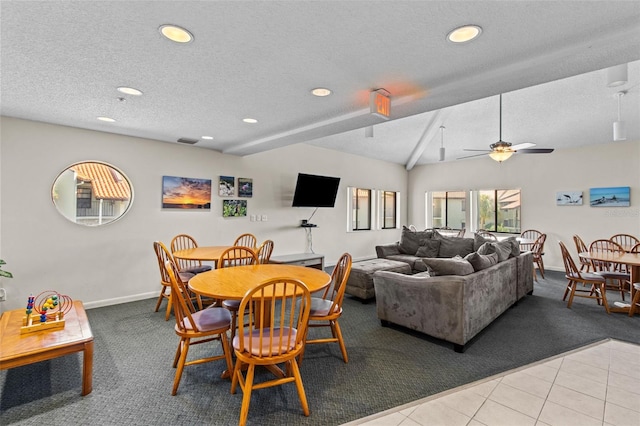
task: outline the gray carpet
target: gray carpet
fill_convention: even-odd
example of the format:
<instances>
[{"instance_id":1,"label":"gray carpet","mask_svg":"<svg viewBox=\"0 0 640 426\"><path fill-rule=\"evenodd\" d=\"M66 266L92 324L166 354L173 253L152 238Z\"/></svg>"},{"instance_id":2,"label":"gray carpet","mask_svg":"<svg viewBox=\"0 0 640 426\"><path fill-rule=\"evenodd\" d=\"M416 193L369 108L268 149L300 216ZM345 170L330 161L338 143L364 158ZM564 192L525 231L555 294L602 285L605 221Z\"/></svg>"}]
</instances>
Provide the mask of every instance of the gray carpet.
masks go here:
<instances>
[{"instance_id":1,"label":"gray carpet","mask_svg":"<svg viewBox=\"0 0 640 426\"><path fill-rule=\"evenodd\" d=\"M311 412L311 417L304 417L293 384L253 392L248 425L337 425L604 339L613 338L640 344L640 315L632 318L622 314L607 315L593 300L577 299L571 310L561 300L565 282L562 273L549 272L546 279L535 284L534 295L526 297L496 320L478 336L463 354L455 353L450 344L398 327L382 328L376 318L375 303L366 304L346 296L341 323L350 359L348 364L343 364L337 344L308 346L301 370ZM156 300L149 300L89 310L88 314L95 337L93 393L81 398L81 355L71 355L54 360L0 372L0 424L49 425L88 424L97 425L202 424L237 425L242 397L241 389L234 396L229 393L230 382L220 378L224 362L215 362L186 368L176 397L170 395L174 371L171 366L178 339L173 330L173 319L164 322L164 312L152 313ZM218 343L205 349L219 351ZM615 302L615 292L607 295Z\"/></svg>"}]
</instances>

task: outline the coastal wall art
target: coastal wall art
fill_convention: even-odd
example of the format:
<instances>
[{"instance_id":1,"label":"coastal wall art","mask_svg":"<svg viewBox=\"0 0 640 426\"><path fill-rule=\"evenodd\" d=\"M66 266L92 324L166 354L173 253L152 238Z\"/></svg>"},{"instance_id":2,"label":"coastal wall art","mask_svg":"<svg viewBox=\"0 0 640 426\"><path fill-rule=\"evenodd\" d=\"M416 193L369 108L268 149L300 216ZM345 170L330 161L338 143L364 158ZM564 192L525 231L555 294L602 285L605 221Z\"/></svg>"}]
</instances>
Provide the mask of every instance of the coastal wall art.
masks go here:
<instances>
[{"instance_id":1,"label":"coastal wall art","mask_svg":"<svg viewBox=\"0 0 640 426\"><path fill-rule=\"evenodd\" d=\"M591 188L589 194L590 206L595 207L630 207L630 187L626 187L613 187Z\"/></svg>"},{"instance_id":2,"label":"coastal wall art","mask_svg":"<svg viewBox=\"0 0 640 426\"><path fill-rule=\"evenodd\" d=\"M560 191L556 193L556 205L561 206L574 206L583 205L583 191Z\"/></svg>"},{"instance_id":3,"label":"coastal wall art","mask_svg":"<svg viewBox=\"0 0 640 426\"><path fill-rule=\"evenodd\" d=\"M211 205L211 180L207 179L167 176L163 176L162 181L162 209L204 209L209 210Z\"/></svg>"}]
</instances>

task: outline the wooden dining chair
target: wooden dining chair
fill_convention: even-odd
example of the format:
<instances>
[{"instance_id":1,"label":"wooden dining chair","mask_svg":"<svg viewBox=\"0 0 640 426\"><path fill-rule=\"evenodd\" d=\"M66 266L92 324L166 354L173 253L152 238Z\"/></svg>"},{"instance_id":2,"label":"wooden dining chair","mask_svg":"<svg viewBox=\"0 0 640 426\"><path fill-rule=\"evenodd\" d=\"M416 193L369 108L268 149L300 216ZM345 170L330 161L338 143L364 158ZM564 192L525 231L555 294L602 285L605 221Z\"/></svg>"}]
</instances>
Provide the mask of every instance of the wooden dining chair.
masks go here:
<instances>
[{"instance_id":1,"label":"wooden dining chair","mask_svg":"<svg viewBox=\"0 0 640 426\"><path fill-rule=\"evenodd\" d=\"M536 240L542 235L542 232L534 229L529 229L521 232L520 237L525 240L532 241L528 242L520 243L520 251L532 251L534 245Z\"/></svg>"},{"instance_id":2,"label":"wooden dining chair","mask_svg":"<svg viewBox=\"0 0 640 426\"><path fill-rule=\"evenodd\" d=\"M236 246L232 246L225 250L221 255L217 263L218 268L222 268L247 265L253 265L259 263L257 254L250 247ZM232 317L231 330L231 339L233 339L235 335L237 327L237 321L238 311L240 304L240 300L223 300L221 305L230 312Z\"/></svg>"},{"instance_id":3,"label":"wooden dining chair","mask_svg":"<svg viewBox=\"0 0 640 426\"><path fill-rule=\"evenodd\" d=\"M573 238L576 248L578 254L589 251L586 245L580 236L574 234ZM592 265L590 260L580 257L579 256L580 266L580 271L590 272Z\"/></svg>"},{"instance_id":4,"label":"wooden dining chair","mask_svg":"<svg viewBox=\"0 0 640 426\"><path fill-rule=\"evenodd\" d=\"M270 263L270 258L272 254L274 247L274 242L271 240L265 240L260 246L257 250L258 263L262 264L266 264Z\"/></svg>"},{"instance_id":5,"label":"wooden dining chair","mask_svg":"<svg viewBox=\"0 0 640 426\"><path fill-rule=\"evenodd\" d=\"M458 234L456 236L460 238L463 238L465 234L466 230L465 228L461 228L458 232Z\"/></svg>"},{"instance_id":6,"label":"wooden dining chair","mask_svg":"<svg viewBox=\"0 0 640 426\"><path fill-rule=\"evenodd\" d=\"M640 282L635 282L637 283L632 283L634 294L632 299L630 308L629 312L629 316L634 316L635 312L640 310ZM631 247L630 253L640 253L640 242Z\"/></svg>"},{"instance_id":7,"label":"wooden dining chair","mask_svg":"<svg viewBox=\"0 0 640 426\"><path fill-rule=\"evenodd\" d=\"M545 245L547 235L543 233L536 240L531 250L533 255L533 267L534 277L537 283L537 277L536 268L540 273L542 278L544 279L544 272L545 272L543 259L544 251L544 243Z\"/></svg>"},{"instance_id":8,"label":"wooden dining chair","mask_svg":"<svg viewBox=\"0 0 640 426\"><path fill-rule=\"evenodd\" d=\"M640 243L639 239L632 235L626 234L614 234L610 239L610 241L614 242L620 245L625 251L629 251L634 246Z\"/></svg>"},{"instance_id":9,"label":"wooden dining chair","mask_svg":"<svg viewBox=\"0 0 640 426\"><path fill-rule=\"evenodd\" d=\"M205 265L199 260L194 260L182 259L176 258L176 264L181 272L190 272L196 274L208 271L213 268L209 265ZM172 239L171 244L171 252L174 253L179 250L182 250L199 247L195 239L189 235L185 234L179 234Z\"/></svg>"},{"instance_id":10,"label":"wooden dining chair","mask_svg":"<svg viewBox=\"0 0 640 426\"><path fill-rule=\"evenodd\" d=\"M231 316L228 310L220 307L211 307L196 312L190 299L183 297L188 292L184 284L176 276L178 271L176 265L171 261L167 261L166 266L171 282L172 296L176 319L175 332L180 338L177 350L174 359L173 366L176 370L171 394L176 395L185 366L194 365L219 360L225 360L227 371L232 371L233 366L231 356L231 350L226 333L231 325ZM222 347L222 354L186 361L190 346L209 342L219 340Z\"/></svg>"},{"instance_id":11,"label":"wooden dining chair","mask_svg":"<svg viewBox=\"0 0 640 426\"><path fill-rule=\"evenodd\" d=\"M303 282L290 278L277 278L265 282L248 291L240 303L238 333L232 341L236 358L230 393L235 394L238 384L243 393L239 425L246 425L252 391L294 382L305 417L310 414L306 396L298 364L296 359L303 350L311 303L310 292ZM276 376L254 384L256 365L264 366ZM284 363L284 370L277 366ZM246 366L246 376L243 372Z\"/></svg>"},{"instance_id":12,"label":"wooden dining chair","mask_svg":"<svg viewBox=\"0 0 640 426\"><path fill-rule=\"evenodd\" d=\"M474 233L477 235L489 240L495 241L497 242L498 240L496 236L490 232L485 230L478 230Z\"/></svg>"},{"instance_id":13,"label":"wooden dining chair","mask_svg":"<svg viewBox=\"0 0 640 426\"><path fill-rule=\"evenodd\" d=\"M251 248L252 250L256 250L257 245L257 241L256 237L252 234L248 233L244 233L237 237L233 245L236 246L242 246Z\"/></svg>"},{"instance_id":14,"label":"wooden dining chair","mask_svg":"<svg viewBox=\"0 0 640 426\"><path fill-rule=\"evenodd\" d=\"M593 272L604 277L607 283L606 288L619 291L623 302L625 299L625 291L626 283L630 283L630 273L626 269L622 270L623 266L612 262L595 260L591 260ZM621 255L625 253L624 249L618 244L610 240L603 239L599 239L592 242L589 247L589 252L599 254Z\"/></svg>"},{"instance_id":15,"label":"wooden dining chair","mask_svg":"<svg viewBox=\"0 0 640 426\"><path fill-rule=\"evenodd\" d=\"M564 243L559 241L565 269L565 277L568 281L562 301L566 300L567 295L570 296L566 307L571 308L574 297L580 297L596 299L597 303L603 305L607 313L610 314L609 306L606 297L606 280L600 275L593 273L585 272L581 272L577 267ZM586 284L589 288L577 288L578 283Z\"/></svg>"},{"instance_id":16,"label":"wooden dining chair","mask_svg":"<svg viewBox=\"0 0 640 426\"><path fill-rule=\"evenodd\" d=\"M315 297L311 297L311 308L309 316L309 324L307 330L307 336L305 336L306 345L311 344L327 343L338 342L344 362L348 364L348 357L343 337L338 321L343 312L342 305L347 281L349 277L352 265L352 256L348 253L344 253L339 259L332 273L331 279L331 283L325 290L321 298ZM308 334L310 329L320 327L330 327L332 337L328 338L309 338ZM299 362L301 365L304 353L304 348L299 357Z\"/></svg>"},{"instance_id":17,"label":"wooden dining chair","mask_svg":"<svg viewBox=\"0 0 640 426\"><path fill-rule=\"evenodd\" d=\"M165 320L168 320L172 309L171 290L171 284L169 274L165 265L167 261L175 262L171 254L163 243L159 241L155 241L153 244L154 251L156 255L160 272L160 283L162 287L155 308L155 312L158 312L161 304L164 299L168 300L166 309ZM178 272L178 279L182 282L187 282L194 274L183 272Z\"/></svg>"}]
</instances>

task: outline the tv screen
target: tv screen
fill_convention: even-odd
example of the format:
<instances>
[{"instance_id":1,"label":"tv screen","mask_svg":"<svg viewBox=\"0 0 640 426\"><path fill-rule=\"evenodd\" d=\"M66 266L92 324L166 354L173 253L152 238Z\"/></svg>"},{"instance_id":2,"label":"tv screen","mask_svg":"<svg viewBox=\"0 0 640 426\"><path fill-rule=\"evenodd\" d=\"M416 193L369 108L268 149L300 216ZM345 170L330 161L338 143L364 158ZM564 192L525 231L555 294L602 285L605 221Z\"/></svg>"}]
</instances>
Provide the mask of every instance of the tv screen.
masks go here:
<instances>
[{"instance_id":1,"label":"tv screen","mask_svg":"<svg viewBox=\"0 0 640 426\"><path fill-rule=\"evenodd\" d=\"M293 207L334 207L337 191L339 186L340 178L307 174L299 173L298 176L292 204Z\"/></svg>"}]
</instances>

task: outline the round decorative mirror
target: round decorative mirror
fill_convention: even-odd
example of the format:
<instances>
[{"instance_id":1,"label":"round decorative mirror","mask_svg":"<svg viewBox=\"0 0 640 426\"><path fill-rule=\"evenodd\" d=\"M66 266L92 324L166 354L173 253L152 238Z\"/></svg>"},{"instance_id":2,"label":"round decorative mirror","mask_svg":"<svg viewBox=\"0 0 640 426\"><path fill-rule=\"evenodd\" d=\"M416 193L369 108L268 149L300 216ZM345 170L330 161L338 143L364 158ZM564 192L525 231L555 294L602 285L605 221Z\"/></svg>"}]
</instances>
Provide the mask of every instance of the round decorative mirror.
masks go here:
<instances>
[{"instance_id":1,"label":"round decorative mirror","mask_svg":"<svg viewBox=\"0 0 640 426\"><path fill-rule=\"evenodd\" d=\"M109 164L97 161L88 161L72 164L60 173L54 181L51 194L53 202L60 213L69 220L75 223L88 226L98 226L113 222L122 217L131 207L133 200L133 188L129 180L123 172Z\"/></svg>"}]
</instances>

